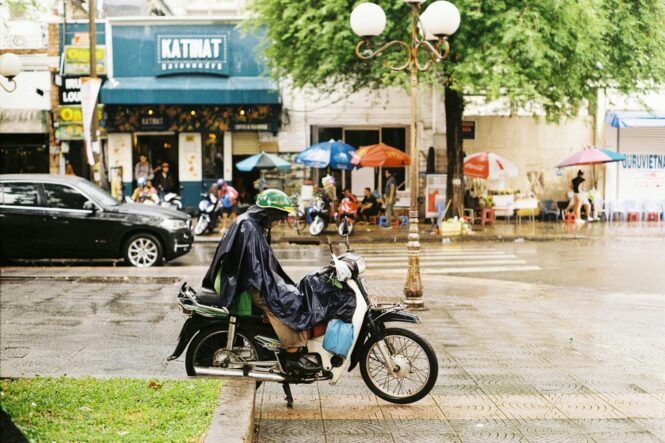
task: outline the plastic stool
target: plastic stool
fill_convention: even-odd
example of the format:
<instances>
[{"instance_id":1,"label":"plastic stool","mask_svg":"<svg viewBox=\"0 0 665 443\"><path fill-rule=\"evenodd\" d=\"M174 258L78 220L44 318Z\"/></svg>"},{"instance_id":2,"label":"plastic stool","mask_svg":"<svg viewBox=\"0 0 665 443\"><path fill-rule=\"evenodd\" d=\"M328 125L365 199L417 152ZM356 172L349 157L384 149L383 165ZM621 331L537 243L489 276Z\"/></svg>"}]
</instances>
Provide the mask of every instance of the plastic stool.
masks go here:
<instances>
[{"instance_id":1,"label":"plastic stool","mask_svg":"<svg viewBox=\"0 0 665 443\"><path fill-rule=\"evenodd\" d=\"M564 214L563 221L565 223L575 223L576 219L575 214L572 212L566 211L562 214Z\"/></svg>"},{"instance_id":2,"label":"plastic stool","mask_svg":"<svg viewBox=\"0 0 665 443\"><path fill-rule=\"evenodd\" d=\"M404 215L400 215L402 216L399 216L399 221L400 225L404 226L408 226L409 224L409 220L408 216Z\"/></svg>"},{"instance_id":3,"label":"plastic stool","mask_svg":"<svg viewBox=\"0 0 665 443\"><path fill-rule=\"evenodd\" d=\"M637 212L629 212L627 215L627 221L639 221L640 219L639 213Z\"/></svg>"},{"instance_id":4,"label":"plastic stool","mask_svg":"<svg viewBox=\"0 0 665 443\"><path fill-rule=\"evenodd\" d=\"M372 224L378 224L378 221L379 217L377 216L370 216L369 219L369 223Z\"/></svg>"},{"instance_id":5,"label":"plastic stool","mask_svg":"<svg viewBox=\"0 0 665 443\"><path fill-rule=\"evenodd\" d=\"M484 226L486 222L491 223L495 222L494 221L494 213L492 208L482 208L481 213L481 225Z\"/></svg>"},{"instance_id":6,"label":"plastic stool","mask_svg":"<svg viewBox=\"0 0 665 443\"><path fill-rule=\"evenodd\" d=\"M655 212L648 212L646 216L646 221L650 221L648 222L655 221L659 221L659 214Z\"/></svg>"}]
</instances>

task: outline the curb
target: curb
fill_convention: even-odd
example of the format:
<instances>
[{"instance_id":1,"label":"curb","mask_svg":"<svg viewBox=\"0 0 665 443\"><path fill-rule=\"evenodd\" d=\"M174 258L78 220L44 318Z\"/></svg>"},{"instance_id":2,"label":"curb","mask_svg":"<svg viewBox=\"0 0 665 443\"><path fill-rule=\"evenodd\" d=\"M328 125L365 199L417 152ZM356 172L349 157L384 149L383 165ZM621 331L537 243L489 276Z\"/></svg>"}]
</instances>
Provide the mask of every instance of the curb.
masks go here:
<instances>
[{"instance_id":1,"label":"curb","mask_svg":"<svg viewBox=\"0 0 665 443\"><path fill-rule=\"evenodd\" d=\"M212 418L211 424L203 442L210 443L229 442L236 443L251 443L254 435L254 414L256 391L256 382L252 380L232 379L226 378L222 387L218 402Z\"/></svg>"}]
</instances>

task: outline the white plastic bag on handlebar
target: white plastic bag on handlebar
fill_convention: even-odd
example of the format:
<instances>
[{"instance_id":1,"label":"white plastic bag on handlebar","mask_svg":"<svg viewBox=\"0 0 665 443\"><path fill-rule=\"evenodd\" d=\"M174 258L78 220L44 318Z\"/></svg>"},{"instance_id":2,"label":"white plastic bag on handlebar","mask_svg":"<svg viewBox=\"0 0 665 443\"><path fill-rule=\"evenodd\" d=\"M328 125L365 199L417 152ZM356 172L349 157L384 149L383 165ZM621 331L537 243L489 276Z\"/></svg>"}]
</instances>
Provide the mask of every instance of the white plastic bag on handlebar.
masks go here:
<instances>
[{"instance_id":1,"label":"white plastic bag on handlebar","mask_svg":"<svg viewBox=\"0 0 665 443\"><path fill-rule=\"evenodd\" d=\"M347 264L341 261L332 253L332 257L336 272L337 279L341 282L344 282L350 279L352 276L351 270Z\"/></svg>"}]
</instances>

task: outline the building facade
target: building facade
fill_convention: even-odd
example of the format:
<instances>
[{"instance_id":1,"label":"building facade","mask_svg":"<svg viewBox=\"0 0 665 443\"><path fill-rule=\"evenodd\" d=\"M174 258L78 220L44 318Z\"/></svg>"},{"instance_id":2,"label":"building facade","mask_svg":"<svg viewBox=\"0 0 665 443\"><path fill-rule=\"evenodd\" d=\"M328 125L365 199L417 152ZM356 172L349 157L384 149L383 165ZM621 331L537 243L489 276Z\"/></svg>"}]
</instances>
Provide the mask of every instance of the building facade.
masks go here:
<instances>
[{"instance_id":1,"label":"building facade","mask_svg":"<svg viewBox=\"0 0 665 443\"><path fill-rule=\"evenodd\" d=\"M111 176L120 171L126 194L131 188L133 180L132 171L140 155L146 155L153 166L157 167L163 162L169 163L182 189L183 204L194 206L210 184L220 178L231 180L241 193L251 192L251 184L256 177L252 174L245 175L234 169L234 164L255 153L276 150L275 136L278 132L281 109L280 98L276 83L262 76L263 66L257 58L256 49L260 42L260 36L241 33L235 20L154 18L150 19L109 19L106 24L108 79L102 86L100 100L104 107L104 124L108 138L108 164Z\"/></svg>"}]
</instances>

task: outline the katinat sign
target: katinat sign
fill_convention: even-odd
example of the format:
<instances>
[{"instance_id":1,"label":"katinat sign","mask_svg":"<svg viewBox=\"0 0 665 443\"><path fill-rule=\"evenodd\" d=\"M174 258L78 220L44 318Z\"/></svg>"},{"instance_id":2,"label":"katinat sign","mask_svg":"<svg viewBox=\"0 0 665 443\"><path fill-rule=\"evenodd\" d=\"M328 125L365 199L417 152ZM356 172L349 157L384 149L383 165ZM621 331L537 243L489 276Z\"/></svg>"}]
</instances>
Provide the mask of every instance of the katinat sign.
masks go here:
<instances>
[{"instance_id":1,"label":"katinat sign","mask_svg":"<svg viewBox=\"0 0 665 443\"><path fill-rule=\"evenodd\" d=\"M224 33L212 35L157 35L157 75L164 75L188 73L202 73L229 76L228 49L228 35Z\"/></svg>"}]
</instances>

